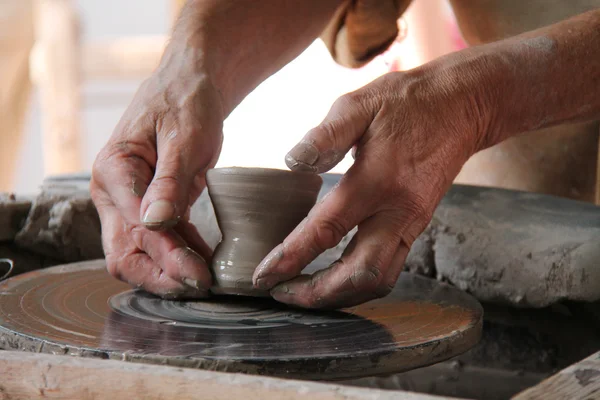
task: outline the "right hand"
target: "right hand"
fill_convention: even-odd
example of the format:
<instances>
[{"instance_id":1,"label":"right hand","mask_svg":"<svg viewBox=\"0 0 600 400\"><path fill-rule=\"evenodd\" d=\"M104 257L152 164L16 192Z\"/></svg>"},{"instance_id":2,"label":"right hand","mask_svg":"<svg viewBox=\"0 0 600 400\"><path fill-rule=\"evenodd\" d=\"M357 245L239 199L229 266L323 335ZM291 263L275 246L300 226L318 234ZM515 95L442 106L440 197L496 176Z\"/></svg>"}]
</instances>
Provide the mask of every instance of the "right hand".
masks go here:
<instances>
[{"instance_id":1,"label":"right hand","mask_svg":"<svg viewBox=\"0 0 600 400\"><path fill-rule=\"evenodd\" d=\"M164 298L193 298L206 297L213 280L208 267L212 251L189 221L189 210L205 187L205 172L216 164L223 141L222 129L224 114L220 93L209 76L183 52L181 56L165 57L157 71L142 84L109 140L97 157L93 167L91 186L91 194L101 220L103 244L108 271L115 277Z\"/></svg>"}]
</instances>

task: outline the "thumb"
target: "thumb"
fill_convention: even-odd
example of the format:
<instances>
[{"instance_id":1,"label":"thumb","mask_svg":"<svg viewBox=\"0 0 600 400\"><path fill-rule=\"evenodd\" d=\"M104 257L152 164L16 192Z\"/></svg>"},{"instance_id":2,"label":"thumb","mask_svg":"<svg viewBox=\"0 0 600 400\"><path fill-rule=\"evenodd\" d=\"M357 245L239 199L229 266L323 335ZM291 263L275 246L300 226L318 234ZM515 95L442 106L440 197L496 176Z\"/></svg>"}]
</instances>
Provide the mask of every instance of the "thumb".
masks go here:
<instances>
[{"instance_id":1,"label":"thumb","mask_svg":"<svg viewBox=\"0 0 600 400\"><path fill-rule=\"evenodd\" d=\"M221 143L215 142L222 138L222 134L216 135L211 132L201 132L193 126L201 126L195 121L181 122L168 131L158 132L157 137L157 147L158 157L154 176L144 196L140 212L143 224L150 230L165 230L173 227L185 216L191 203L198 197L205 186L204 172L215 164L219 154Z\"/></svg>"},{"instance_id":2,"label":"thumb","mask_svg":"<svg viewBox=\"0 0 600 400\"><path fill-rule=\"evenodd\" d=\"M305 136L285 157L286 165L292 170L319 173L327 172L339 163L353 146L364 134L374 119L375 113L371 105L373 101L365 101L366 97L359 92L354 92L342 96L336 100L326 117L321 124L308 132Z\"/></svg>"}]
</instances>

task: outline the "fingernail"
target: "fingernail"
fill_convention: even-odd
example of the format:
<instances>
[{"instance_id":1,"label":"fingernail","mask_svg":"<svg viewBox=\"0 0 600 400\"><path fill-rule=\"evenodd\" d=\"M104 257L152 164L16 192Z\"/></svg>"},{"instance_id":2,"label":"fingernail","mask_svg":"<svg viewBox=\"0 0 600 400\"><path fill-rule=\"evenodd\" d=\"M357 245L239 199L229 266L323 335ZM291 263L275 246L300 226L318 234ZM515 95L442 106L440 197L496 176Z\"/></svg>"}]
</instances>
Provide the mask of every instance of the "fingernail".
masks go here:
<instances>
[{"instance_id":1,"label":"fingernail","mask_svg":"<svg viewBox=\"0 0 600 400\"><path fill-rule=\"evenodd\" d=\"M180 253L177 258L177 261L180 269L180 273L183 278L183 282L187 285L199 290L207 290L211 283L212 282L205 282L209 273L207 271L208 266L204 258L192 249L189 247L185 247Z\"/></svg>"},{"instance_id":2,"label":"fingernail","mask_svg":"<svg viewBox=\"0 0 600 400\"><path fill-rule=\"evenodd\" d=\"M175 208L173 204L165 200L158 200L150 203L142 221L147 228L152 229L167 229L177 225L178 219L175 215Z\"/></svg>"},{"instance_id":3,"label":"fingernail","mask_svg":"<svg viewBox=\"0 0 600 400\"><path fill-rule=\"evenodd\" d=\"M282 280L278 275L267 275L265 276L257 279L255 283L255 287L259 289L265 290L269 290Z\"/></svg>"},{"instance_id":4,"label":"fingernail","mask_svg":"<svg viewBox=\"0 0 600 400\"><path fill-rule=\"evenodd\" d=\"M167 300L176 300L180 298L181 292L177 291L178 292L168 292L161 295L162 299Z\"/></svg>"},{"instance_id":5,"label":"fingernail","mask_svg":"<svg viewBox=\"0 0 600 400\"><path fill-rule=\"evenodd\" d=\"M200 281L191 279L189 278L184 278L183 281L185 284L193 288L198 290L202 290L203 289L201 284Z\"/></svg>"},{"instance_id":6,"label":"fingernail","mask_svg":"<svg viewBox=\"0 0 600 400\"><path fill-rule=\"evenodd\" d=\"M285 285L279 285L275 287L271 290L271 294L273 295L280 294L295 294L294 292L290 290L289 286L284 284Z\"/></svg>"},{"instance_id":7,"label":"fingernail","mask_svg":"<svg viewBox=\"0 0 600 400\"><path fill-rule=\"evenodd\" d=\"M264 259L257 267L254 273L253 278L254 284L257 284L259 279L263 278L267 278L271 273L270 271L277 266L277 265L283 258L283 246L280 244L273 249Z\"/></svg>"},{"instance_id":8,"label":"fingernail","mask_svg":"<svg viewBox=\"0 0 600 400\"><path fill-rule=\"evenodd\" d=\"M317 148L312 143L306 142L300 142L286 155L285 160L286 164L291 170L300 171L316 172L317 168L315 165L319 158L320 154Z\"/></svg>"}]
</instances>

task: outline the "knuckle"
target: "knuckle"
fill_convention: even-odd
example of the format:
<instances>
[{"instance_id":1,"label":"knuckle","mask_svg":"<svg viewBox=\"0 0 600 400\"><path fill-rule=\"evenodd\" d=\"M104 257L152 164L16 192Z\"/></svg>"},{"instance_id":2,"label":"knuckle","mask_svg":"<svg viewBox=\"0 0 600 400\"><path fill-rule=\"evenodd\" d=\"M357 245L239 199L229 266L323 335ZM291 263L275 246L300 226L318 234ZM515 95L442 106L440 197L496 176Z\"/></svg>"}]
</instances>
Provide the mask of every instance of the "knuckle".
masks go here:
<instances>
[{"instance_id":1,"label":"knuckle","mask_svg":"<svg viewBox=\"0 0 600 400\"><path fill-rule=\"evenodd\" d=\"M135 144L127 140L119 140L108 144L100 153L99 160L104 164L110 160L121 157L125 157L125 158L134 156L136 153L134 149Z\"/></svg>"},{"instance_id":2,"label":"knuckle","mask_svg":"<svg viewBox=\"0 0 600 400\"><path fill-rule=\"evenodd\" d=\"M362 113L366 116L368 116L373 120L375 110L379 109L382 105L379 99L380 95L378 95L376 91L371 90L366 87L362 87L364 88L347 93L339 97L334 104L334 109L343 115L347 113L350 109L356 112Z\"/></svg>"},{"instance_id":3,"label":"knuckle","mask_svg":"<svg viewBox=\"0 0 600 400\"><path fill-rule=\"evenodd\" d=\"M360 269L354 271L350 277L350 282L355 292L366 292L370 293L372 292L376 292L381 285L383 275L380 267L372 264L368 264Z\"/></svg>"},{"instance_id":4,"label":"knuckle","mask_svg":"<svg viewBox=\"0 0 600 400\"><path fill-rule=\"evenodd\" d=\"M342 110L347 107L350 107L362 101L364 96L361 90L357 90L347 93L346 93L341 96L336 100L335 105Z\"/></svg>"},{"instance_id":5,"label":"knuckle","mask_svg":"<svg viewBox=\"0 0 600 400\"><path fill-rule=\"evenodd\" d=\"M117 159L133 159L137 160L141 159L147 162L154 161L156 160L149 160L148 157L151 153L156 153L152 143L147 140L117 140L107 145L101 152L99 159L102 165L103 165L112 160Z\"/></svg>"},{"instance_id":6,"label":"knuckle","mask_svg":"<svg viewBox=\"0 0 600 400\"><path fill-rule=\"evenodd\" d=\"M403 239L406 245L410 247L425 228L429 222L433 217L434 208L429 206L427 201L421 196L415 194L406 197L403 207L403 211L411 222L408 226L409 229L404 230Z\"/></svg>"},{"instance_id":7,"label":"knuckle","mask_svg":"<svg viewBox=\"0 0 600 400\"><path fill-rule=\"evenodd\" d=\"M334 103L332 108L335 112L341 118L348 114L349 111L357 112L356 111L364 110L367 97L364 90L359 90L347 93L339 97Z\"/></svg>"},{"instance_id":8,"label":"knuckle","mask_svg":"<svg viewBox=\"0 0 600 400\"><path fill-rule=\"evenodd\" d=\"M140 166L139 162L151 163L153 161L144 156L149 155L148 148L148 143L136 143L132 141L125 140L108 143L97 155L92 166L92 179L98 181L103 181L107 175L113 175L125 167L137 167L135 169Z\"/></svg>"},{"instance_id":9,"label":"knuckle","mask_svg":"<svg viewBox=\"0 0 600 400\"><path fill-rule=\"evenodd\" d=\"M319 136L318 140L326 147L331 148L336 148L337 139L336 138L336 130L337 132L335 120L333 121L329 121L322 124L319 128L318 136Z\"/></svg>"},{"instance_id":10,"label":"knuckle","mask_svg":"<svg viewBox=\"0 0 600 400\"><path fill-rule=\"evenodd\" d=\"M397 200L397 206L402 210L402 214L412 220L424 218L429 219L433 216L433 207L430 207L429 201L422 195L413 191L406 189L406 185L402 184L399 189L393 190L392 196Z\"/></svg>"},{"instance_id":11,"label":"knuckle","mask_svg":"<svg viewBox=\"0 0 600 400\"><path fill-rule=\"evenodd\" d=\"M354 99L356 96L352 93L347 93L338 97L334 102L332 108L334 110L337 112L343 112L354 103Z\"/></svg>"},{"instance_id":12,"label":"knuckle","mask_svg":"<svg viewBox=\"0 0 600 400\"><path fill-rule=\"evenodd\" d=\"M414 194L408 198L407 209L410 213L411 216L415 219L431 219L433 212L433 208L429 206L429 202L422 196L417 194Z\"/></svg>"},{"instance_id":13,"label":"knuckle","mask_svg":"<svg viewBox=\"0 0 600 400\"><path fill-rule=\"evenodd\" d=\"M167 198L178 195L186 183L183 180L180 174L174 173L165 173L161 174L159 173L153 178L148 190L153 192L156 196L157 193L161 198Z\"/></svg>"},{"instance_id":14,"label":"knuckle","mask_svg":"<svg viewBox=\"0 0 600 400\"><path fill-rule=\"evenodd\" d=\"M318 251L321 252L331 248L337 245L349 231L346 227L344 223L341 222L339 218L329 218L318 222L316 227L313 247Z\"/></svg>"},{"instance_id":15,"label":"knuckle","mask_svg":"<svg viewBox=\"0 0 600 400\"><path fill-rule=\"evenodd\" d=\"M152 183L154 184L165 185L170 185L177 186L181 185L181 178L179 174L162 174L155 176Z\"/></svg>"}]
</instances>

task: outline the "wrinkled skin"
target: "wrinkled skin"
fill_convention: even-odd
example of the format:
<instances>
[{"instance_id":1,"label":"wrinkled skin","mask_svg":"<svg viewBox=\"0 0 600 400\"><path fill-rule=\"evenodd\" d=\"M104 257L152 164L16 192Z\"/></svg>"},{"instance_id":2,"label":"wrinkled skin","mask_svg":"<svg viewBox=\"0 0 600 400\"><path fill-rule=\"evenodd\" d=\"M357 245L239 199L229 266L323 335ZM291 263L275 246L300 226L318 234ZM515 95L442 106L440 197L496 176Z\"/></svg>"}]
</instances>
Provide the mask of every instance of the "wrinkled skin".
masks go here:
<instances>
[{"instance_id":1,"label":"wrinkled skin","mask_svg":"<svg viewBox=\"0 0 600 400\"><path fill-rule=\"evenodd\" d=\"M597 89L600 78L600 9L519 36L447 55L408 72L390 73L336 101L325 120L308 134L286 157L288 168L323 173L334 166L351 150L356 160L334 189L316 205L305 220L256 267L254 285L271 291L272 296L281 302L311 308L335 308L358 304L387 294L395 284L410 247L429 222L437 205L468 158L474 153L523 132L569 122L600 118L600 99ZM341 0L308 0L294 3L277 0L190 0L158 70L144 83L94 164L91 191L100 215L108 270L116 277L165 298L200 298L208 295L212 280L208 265L212 253L188 219L189 208L205 187L205 171L216 164L221 148L223 119L261 82L300 53L321 31ZM337 263L311 276L300 275L305 266L325 250L333 247L355 226L359 229Z\"/></svg>"},{"instance_id":2,"label":"wrinkled skin","mask_svg":"<svg viewBox=\"0 0 600 400\"><path fill-rule=\"evenodd\" d=\"M221 149L223 115L219 93L203 71L192 70L193 64L167 58L159 70L142 85L115 130L109 141L99 154L94 164L91 186L92 197L101 218L103 243L108 271L115 277L147 291L165 297L205 297L213 281L206 263L210 261L211 251L189 220L189 209L205 187L205 171L216 164Z\"/></svg>"},{"instance_id":3,"label":"wrinkled skin","mask_svg":"<svg viewBox=\"0 0 600 400\"><path fill-rule=\"evenodd\" d=\"M429 223L434 210L463 164L473 152L476 135L469 121L460 117L469 112L464 98L456 98L436 90L427 77L398 72L387 74L361 89L338 99L323 122L309 133L288 155L286 160L290 168L322 173L332 169L352 147L355 161L336 187L311 211L309 215L258 267L254 276L255 285L264 289L272 289L273 298L283 302L309 308L325 308L354 305L386 295L395 285L411 245ZM322 252L335 246L355 225L359 228L339 260L326 269L309 276L299 275L303 268Z\"/></svg>"}]
</instances>

